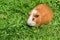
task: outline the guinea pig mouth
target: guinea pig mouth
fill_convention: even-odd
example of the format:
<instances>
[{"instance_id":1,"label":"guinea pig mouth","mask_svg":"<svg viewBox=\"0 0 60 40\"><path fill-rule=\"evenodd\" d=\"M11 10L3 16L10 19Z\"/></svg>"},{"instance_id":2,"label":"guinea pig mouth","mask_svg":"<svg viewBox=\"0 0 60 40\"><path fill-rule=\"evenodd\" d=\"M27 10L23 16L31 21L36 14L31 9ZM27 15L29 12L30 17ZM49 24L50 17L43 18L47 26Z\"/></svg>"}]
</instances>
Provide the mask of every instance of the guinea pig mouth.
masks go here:
<instances>
[{"instance_id":1,"label":"guinea pig mouth","mask_svg":"<svg viewBox=\"0 0 60 40\"><path fill-rule=\"evenodd\" d=\"M33 21L27 21L27 24L30 26L35 26L37 24Z\"/></svg>"},{"instance_id":2,"label":"guinea pig mouth","mask_svg":"<svg viewBox=\"0 0 60 40\"><path fill-rule=\"evenodd\" d=\"M27 23L29 26L35 26L36 23L32 20L33 18L33 16L31 15L28 20Z\"/></svg>"}]
</instances>

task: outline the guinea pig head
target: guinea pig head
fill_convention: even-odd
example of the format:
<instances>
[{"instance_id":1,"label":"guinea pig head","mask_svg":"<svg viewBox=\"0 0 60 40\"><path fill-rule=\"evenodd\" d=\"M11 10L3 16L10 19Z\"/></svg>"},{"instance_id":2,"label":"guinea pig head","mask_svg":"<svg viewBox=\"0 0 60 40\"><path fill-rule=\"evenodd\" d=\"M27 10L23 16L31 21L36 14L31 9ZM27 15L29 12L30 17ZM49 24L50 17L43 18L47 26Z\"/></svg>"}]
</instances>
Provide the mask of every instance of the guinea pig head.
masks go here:
<instances>
[{"instance_id":1,"label":"guinea pig head","mask_svg":"<svg viewBox=\"0 0 60 40\"><path fill-rule=\"evenodd\" d=\"M30 26L39 26L41 21L41 16L38 10L34 9L28 14L30 15L28 19L27 24Z\"/></svg>"}]
</instances>

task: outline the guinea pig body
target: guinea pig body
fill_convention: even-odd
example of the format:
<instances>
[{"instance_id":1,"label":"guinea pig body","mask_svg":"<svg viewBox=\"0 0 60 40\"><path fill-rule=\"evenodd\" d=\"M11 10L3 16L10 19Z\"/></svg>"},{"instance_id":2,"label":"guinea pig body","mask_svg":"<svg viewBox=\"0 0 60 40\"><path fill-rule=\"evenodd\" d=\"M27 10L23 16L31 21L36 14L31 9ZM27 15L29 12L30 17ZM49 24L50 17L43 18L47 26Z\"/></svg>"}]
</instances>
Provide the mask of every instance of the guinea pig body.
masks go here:
<instances>
[{"instance_id":1,"label":"guinea pig body","mask_svg":"<svg viewBox=\"0 0 60 40\"><path fill-rule=\"evenodd\" d=\"M50 9L48 5L45 4L41 4L37 6L28 14L30 15L28 19L27 24L31 26L39 26L43 24L47 24L51 22L53 18L53 13L51 9Z\"/></svg>"}]
</instances>

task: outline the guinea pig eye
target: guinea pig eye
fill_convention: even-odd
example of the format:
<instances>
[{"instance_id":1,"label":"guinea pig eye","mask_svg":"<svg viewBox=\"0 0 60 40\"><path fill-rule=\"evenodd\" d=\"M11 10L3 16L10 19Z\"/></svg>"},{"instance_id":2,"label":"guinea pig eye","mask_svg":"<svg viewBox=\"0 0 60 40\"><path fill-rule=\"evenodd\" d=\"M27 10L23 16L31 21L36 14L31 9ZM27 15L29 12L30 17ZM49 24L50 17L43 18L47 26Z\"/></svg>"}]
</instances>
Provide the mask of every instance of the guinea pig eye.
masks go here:
<instances>
[{"instance_id":1,"label":"guinea pig eye","mask_svg":"<svg viewBox=\"0 0 60 40\"><path fill-rule=\"evenodd\" d=\"M39 15L35 15L36 18L40 16Z\"/></svg>"},{"instance_id":2,"label":"guinea pig eye","mask_svg":"<svg viewBox=\"0 0 60 40\"><path fill-rule=\"evenodd\" d=\"M31 19L34 20L34 19L35 18Z\"/></svg>"}]
</instances>

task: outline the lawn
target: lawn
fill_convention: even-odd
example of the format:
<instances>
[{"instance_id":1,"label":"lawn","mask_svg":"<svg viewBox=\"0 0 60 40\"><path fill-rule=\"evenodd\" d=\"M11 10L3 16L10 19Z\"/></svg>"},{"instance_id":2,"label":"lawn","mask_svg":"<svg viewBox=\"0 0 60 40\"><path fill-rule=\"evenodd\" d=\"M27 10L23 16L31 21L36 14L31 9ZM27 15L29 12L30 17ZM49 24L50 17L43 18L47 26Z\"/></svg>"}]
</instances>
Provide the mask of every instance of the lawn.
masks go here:
<instances>
[{"instance_id":1,"label":"lawn","mask_svg":"<svg viewBox=\"0 0 60 40\"><path fill-rule=\"evenodd\" d=\"M60 0L0 0L0 40L60 40ZM40 4L45 4L49 5L49 6L52 10L54 14L54 17L52 22L48 24L44 25L42 25L39 27L38 28L34 26L31 26L31 27L26 24L28 23L26 23L29 15L28 12L32 10L35 6L39 5Z\"/></svg>"}]
</instances>

